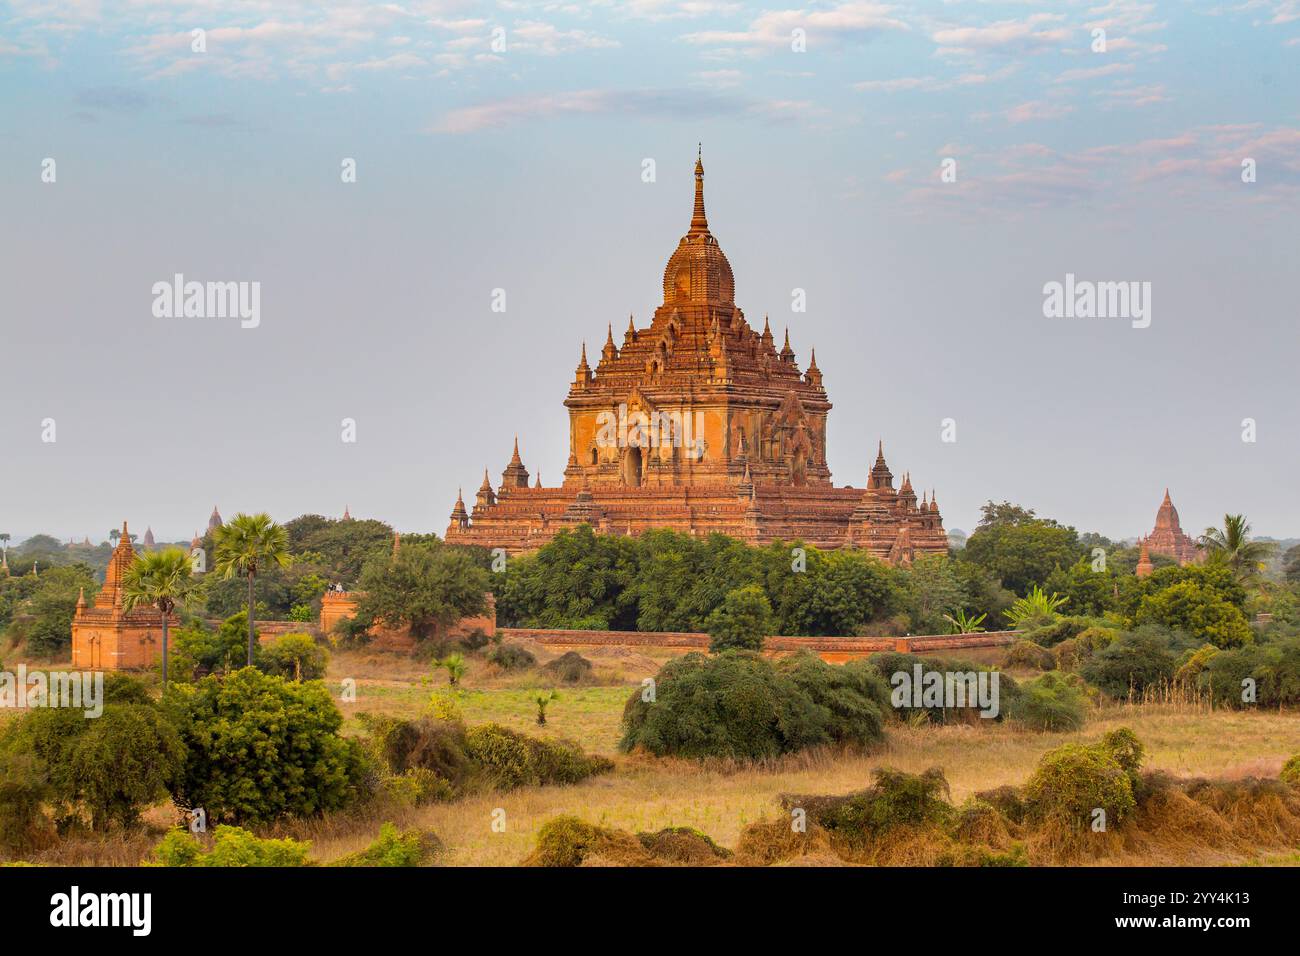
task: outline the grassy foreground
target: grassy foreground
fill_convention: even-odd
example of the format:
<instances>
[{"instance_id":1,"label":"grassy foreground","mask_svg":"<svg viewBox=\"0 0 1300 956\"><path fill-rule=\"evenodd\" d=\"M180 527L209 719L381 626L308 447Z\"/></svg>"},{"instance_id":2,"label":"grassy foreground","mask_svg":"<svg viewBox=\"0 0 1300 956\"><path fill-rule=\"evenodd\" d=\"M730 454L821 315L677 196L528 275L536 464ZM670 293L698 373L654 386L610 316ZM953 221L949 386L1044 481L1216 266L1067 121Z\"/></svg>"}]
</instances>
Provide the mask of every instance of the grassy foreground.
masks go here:
<instances>
[{"instance_id":1,"label":"grassy foreground","mask_svg":"<svg viewBox=\"0 0 1300 956\"><path fill-rule=\"evenodd\" d=\"M1107 731L1127 725L1148 748L1144 767L1182 777L1209 777L1232 780L1255 776L1276 777L1285 759L1300 748L1300 713L1211 711L1174 705L1116 705L1092 712L1084 729L1078 733L1037 734L1006 724L889 727L887 747L874 754L815 753L786 758L766 767L703 766L690 761L617 754L623 704L658 667L661 657L637 655L594 658L596 684L559 690L559 697L548 706L546 727L536 726L536 696L553 688L537 670L503 675L474 657L457 701L467 724L495 722L526 733L565 738L592 752L614 757L616 770L571 787L532 787L415 808L382 807L258 830L265 834L311 840L313 860L329 862L365 848L384 820L434 831L446 847L434 862L452 866L515 866L531 852L542 824L559 815L575 815L593 824L636 832L683 826L699 829L724 847L734 847L745 825L780 814L779 794L839 794L868 786L873 768L885 766L918 773L936 765L944 770L955 804L977 791L1024 783L1045 751L1066 742L1094 743ZM361 731L357 715L364 711L414 717L425 711L434 692L447 692L447 678L410 659L376 653L336 654L325 681L337 697L345 679L356 682L356 702L339 701L348 734ZM35 862L68 865L133 865L143 859L175 814L162 805L148 815L149 832L97 840L70 839L33 858ZM1296 852L1244 853L1232 850L1160 851L1106 857L1105 863L1139 865L1300 864L1300 846Z\"/></svg>"}]
</instances>

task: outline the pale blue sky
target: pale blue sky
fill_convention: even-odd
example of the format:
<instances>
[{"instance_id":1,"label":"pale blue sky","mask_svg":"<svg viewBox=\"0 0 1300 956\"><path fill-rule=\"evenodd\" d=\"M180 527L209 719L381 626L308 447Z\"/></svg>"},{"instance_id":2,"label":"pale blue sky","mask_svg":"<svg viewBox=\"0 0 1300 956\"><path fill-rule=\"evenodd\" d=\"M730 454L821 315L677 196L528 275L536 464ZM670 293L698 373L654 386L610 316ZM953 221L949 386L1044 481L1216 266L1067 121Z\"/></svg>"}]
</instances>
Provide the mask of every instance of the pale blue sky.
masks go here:
<instances>
[{"instance_id":1,"label":"pale blue sky","mask_svg":"<svg viewBox=\"0 0 1300 956\"><path fill-rule=\"evenodd\" d=\"M528 469L558 483L568 453L564 398L583 339L593 347L658 306L663 265L689 221L695 143L703 140L710 222L736 272L737 301L752 322L788 326L801 367L814 344L832 402L828 454L836 483L861 485L880 436L895 474L909 469L918 489L936 487L947 527L972 528L983 500L1008 498L1080 527L1122 537L1147 532L1167 484L1190 531L1242 510L1263 534L1300 535L1294 272L1300 171L1300 3L827 4L766 8L708 0L617 3L18 2L0 5L0 375L0 531L100 538L124 518L165 538L187 538L212 509L377 516L406 531L443 531L459 484L472 494L486 464L497 481L517 432ZM1152 282L1152 324L1042 317L1042 286L1065 277ZM151 286L179 272L192 279L261 282L262 322L153 318ZM342 418L357 419L358 442L340 442ZM808 312L790 313L794 287L807 289ZM344 157L357 160L358 182L339 181ZM495 287L508 290L505 315L489 311ZM957 443L940 442L940 422L957 420ZM957 182L939 181L944 157L957 160ZM1258 442L1240 441L1245 417L1258 421ZM206 53L191 52L191 29L206 29ZM44 158L57 161L57 183L40 181ZM1241 182L1242 159L1256 160L1257 182ZM57 421L57 442L41 442L44 418ZM656 160L657 181L641 182L643 159ZM1094 28L1106 30L1106 52L1092 52ZM806 52L791 50L792 30L806 31Z\"/></svg>"}]
</instances>

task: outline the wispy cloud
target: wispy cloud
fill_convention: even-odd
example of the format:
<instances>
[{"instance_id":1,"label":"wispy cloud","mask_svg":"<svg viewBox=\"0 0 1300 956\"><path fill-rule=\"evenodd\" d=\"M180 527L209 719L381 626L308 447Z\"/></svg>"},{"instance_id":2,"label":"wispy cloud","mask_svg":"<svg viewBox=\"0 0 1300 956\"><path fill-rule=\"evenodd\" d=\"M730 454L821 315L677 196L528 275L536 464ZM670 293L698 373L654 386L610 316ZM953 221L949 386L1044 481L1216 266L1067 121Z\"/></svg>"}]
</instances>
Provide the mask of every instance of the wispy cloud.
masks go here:
<instances>
[{"instance_id":1,"label":"wispy cloud","mask_svg":"<svg viewBox=\"0 0 1300 956\"><path fill-rule=\"evenodd\" d=\"M747 117L778 122L814 118L823 112L811 102L798 100L762 99L736 94L686 89L667 89L615 90L587 89L558 93L524 94L451 110L430 127L431 132L461 134L527 122L571 116L586 116L612 114L633 114L643 116L685 118Z\"/></svg>"}]
</instances>

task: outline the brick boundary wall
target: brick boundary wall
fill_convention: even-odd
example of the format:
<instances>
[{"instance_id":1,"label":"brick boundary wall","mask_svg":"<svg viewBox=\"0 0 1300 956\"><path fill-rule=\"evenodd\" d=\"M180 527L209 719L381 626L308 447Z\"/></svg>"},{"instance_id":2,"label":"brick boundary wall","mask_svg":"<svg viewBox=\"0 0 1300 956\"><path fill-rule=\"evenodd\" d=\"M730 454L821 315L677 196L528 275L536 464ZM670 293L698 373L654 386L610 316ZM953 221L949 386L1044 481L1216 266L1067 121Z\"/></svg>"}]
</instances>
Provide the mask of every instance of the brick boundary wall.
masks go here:
<instances>
[{"instance_id":1,"label":"brick boundary wall","mask_svg":"<svg viewBox=\"0 0 1300 956\"><path fill-rule=\"evenodd\" d=\"M995 647L1012 644L1017 640L1016 631L898 637L816 637L772 636L765 642L765 652L772 654L786 654L806 650L815 652L828 661L837 662L884 651L906 652ZM709 639L707 634L696 632L589 631L555 629L499 628L501 637L533 640L544 646L560 648L605 647L644 648L648 647L707 651Z\"/></svg>"}]
</instances>

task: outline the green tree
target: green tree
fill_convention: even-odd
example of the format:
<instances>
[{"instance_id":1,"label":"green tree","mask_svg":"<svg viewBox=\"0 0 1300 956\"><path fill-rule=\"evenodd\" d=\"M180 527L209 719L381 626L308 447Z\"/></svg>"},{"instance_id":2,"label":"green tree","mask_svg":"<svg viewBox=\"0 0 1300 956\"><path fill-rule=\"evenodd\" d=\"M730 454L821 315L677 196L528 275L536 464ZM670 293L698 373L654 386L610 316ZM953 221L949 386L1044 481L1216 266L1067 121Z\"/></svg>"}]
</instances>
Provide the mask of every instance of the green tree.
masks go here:
<instances>
[{"instance_id":1,"label":"green tree","mask_svg":"<svg viewBox=\"0 0 1300 956\"><path fill-rule=\"evenodd\" d=\"M1221 649L1240 647L1253 641L1253 636L1247 619L1242 610L1224 597L1223 593L1198 581L1189 579L1145 596L1138 607L1136 621L1139 625L1152 623L1183 632L1202 643L1207 642Z\"/></svg>"},{"instance_id":2,"label":"green tree","mask_svg":"<svg viewBox=\"0 0 1300 956\"><path fill-rule=\"evenodd\" d=\"M247 660L248 667L253 665L255 653L255 609L254 582L259 570L287 566L291 560L288 551L288 536L283 527L276 524L267 513L252 515L240 513L214 532L214 566L216 571L225 578L240 576L247 578L248 641Z\"/></svg>"},{"instance_id":3,"label":"green tree","mask_svg":"<svg viewBox=\"0 0 1300 956\"><path fill-rule=\"evenodd\" d=\"M1244 583L1254 580L1259 574L1264 563L1277 548L1274 543L1251 540L1251 526L1242 514L1225 514L1223 528L1208 527L1200 540L1200 544L1205 547L1210 561L1226 564L1231 569L1238 580Z\"/></svg>"},{"instance_id":4,"label":"green tree","mask_svg":"<svg viewBox=\"0 0 1300 956\"><path fill-rule=\"evenodd\" d=\"M257 656L257 667L266 673L298 681L319 679L324 676L328 662L328 653L307 633L290 633L285 634L261 647Z\"/></svg>"},{"instance_id":5,"label":"green tree","mask_svg":"<svg viewBox=\"0 0 1300 956\"><path fill-rule=\"evenodd\" d=\"M952 566L953 562L945 555L918 555L906 574L905 605L911 624L912 634L934 634L943 632L946 615L961 608L966 597Z\"/></svg>"},{"instance_id":6,"label":"green tree","mask_svg":"<svg viewBox=\"0 0 1300 956\"><path fill-rule=\"evenodd\" d=\"M973 533L961 553L962 559L982 566L998 578L1003 586L1018 594L1025 594L1035 585L1043 585L1054 569L1071 567L1083 554L1076 531L1052 520L1035 517L1032 511L1008 504L994 505L990 502L984 508L985 518Z\"/></svg>"},{"instance_id":7,"label":"green tree","mask_svg":"<svg viewBox=\"0 0 1300 956\"><path fill-rule=\"evenodd\" d=\"M417 640L427 639L463 617L484 614L490 577L464 550L444 545L416 544L401 547L395 556L375 560L367 565L361 576L361 588L365 592L358 605L358 616L394 627L407 626Z\"/></svg>"},{"instance_id":8,"label":"green tree","mask_svg":"<svg viewBox=\"0 0 1300 956\"><path fill-rule=\"evenodd\" d=\"M734 649L758 651L762 649L765 638L773 628L774 620L769 602L761 587L757 585L749 585L729 591L721 605L708 618L706 629L710 637L710 653Z\"/></svg>"},{"instance_id":9,"label":"green tree","mask_svg":"<svg viewBox=\"0 0 1300 956\"><path fill-rule=\"evenodd\" d=\"M169 621L173 611L188 604L196 592L197 584L192 574L192 562L190 556L182 550L170 548L160 551L146 552L138 556L123 576L122 585L123 608L128 611L138 607L148 606L158 610L160 617L163 691L167 690L169 674Z\"/></svg>"},{"instance_id":10,"label":"green tree","mask_svg":"<svg viewBox=\"0 0 1300 956\"><path fill-rule=\"evenodd\" d=\"M636 582L639 555L651 544L618 535L596 535L589 525L583 524L570 531L563 531L532 555L510 558L503 573L493 577L501 583L496 589L498 620L512 626L553 628L632 629L638 628ZM648 620L641 625L644 629L658 629Z\"/></svg>"},{"instance_id":11,"label":"green tree","mask_svg":"<svg viewBox=\"0 0 1300 956\"><path fill-rule=\"evenodd\" d=\"M67 649L71 641L71 628L79 596L84 592L88 600L92 600L98 586L89 568L80 563L44 569L38 576L25 575L0 579L4 584L8 605L7 612L12 618L9 633L12 643L25 642L27 652L35 657L54 656Z\"/></svg>"}]
</instances>

